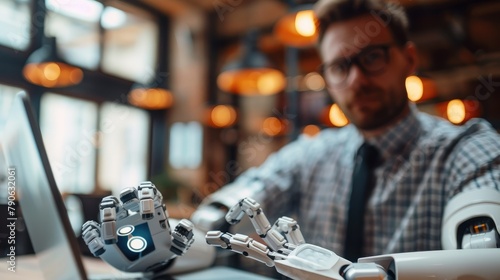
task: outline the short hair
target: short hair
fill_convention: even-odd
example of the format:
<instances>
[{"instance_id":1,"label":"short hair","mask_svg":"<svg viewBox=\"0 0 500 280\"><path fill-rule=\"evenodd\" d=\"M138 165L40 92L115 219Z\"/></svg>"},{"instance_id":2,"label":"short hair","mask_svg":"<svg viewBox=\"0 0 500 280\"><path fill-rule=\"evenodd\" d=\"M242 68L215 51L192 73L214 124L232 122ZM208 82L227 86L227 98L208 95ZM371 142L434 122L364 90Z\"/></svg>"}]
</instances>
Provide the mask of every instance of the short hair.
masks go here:
<instances>
[{"instance_id":1,"label":"short hair","mask_svg":"<svg viewBox=\"0 0 500 280\"><path fill-rule=\"evenodd\" d=\"M387 26L397 44L402 45L408 43L408 19L403 7L397 3L384 0L319 0L314 7L314 12L317 20L316 24L319 31L318 42L318 46L322 42L326 29L333 23L345 21L359 16L370 15L378 16Z\"/></svg>"}]
</instances>

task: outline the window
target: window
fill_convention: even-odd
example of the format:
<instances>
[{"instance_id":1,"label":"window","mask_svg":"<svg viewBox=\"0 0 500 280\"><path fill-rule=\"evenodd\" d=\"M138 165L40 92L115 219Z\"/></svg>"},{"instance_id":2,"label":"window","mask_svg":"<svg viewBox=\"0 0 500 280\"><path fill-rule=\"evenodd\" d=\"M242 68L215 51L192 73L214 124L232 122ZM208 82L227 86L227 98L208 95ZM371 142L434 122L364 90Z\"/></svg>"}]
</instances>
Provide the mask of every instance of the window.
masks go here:
<instances>
[{"instance_id":1,"label":"window","mask_svg":"<svg viewBox=\"0 0 500 280\"><path fill-rule=\"evenodd\" d=\"M55 94L45 93L41 101L40 122L40 126L49 159L56 181L61 192L89 193L94 190L95 182L95 176L97 117L97 105L91 102Z\"/></svg>"},{"instance_id":2,"label":"window","mask_svg":"<svg viewBox=\"0 0 500 280\"><path fill-rule=\"evenodd\" d=\"M30 6L31 4L29 0L0 0L0 44L19 50L26 50L29 45L31 37L30 33L31 19L30 20L31 15Z\"/></svg>"},{"instance_id":3,"label":"window","mask_svg":"<svg viewBox=\"0 0 500 280\"><path fill-rule=\"evenodd\" d=\"M116 3L115 7L109 6L104 9L103 16L101 21L104 31L104 43L102 67L103 71L124 78L138 82L147 83L153 78L156 72L156 67L158 47L158 28L157 23L153 16L141 10L122 3Z\"/></svg>"},{"instance_id":4,"label":"window","mask_svg":"<svg viewBox=\"0 0 500 280\"><path fill-rule=\"evenodd\" d=\"M110 190L117 195L125 187L134 185L147 179L150 118L146 111L117 103L107 102L98 107L95 103L55 94L47 93L42 98L40 124L50 163L61 192L88 193L94 191L95 181L103 189ZM96 162L98 167L97 175L95 171Z\"/></svg>"},{"instance_id":5,"label":"window","mask_svg":"<svg viewBox=\"0 0 500 280\"><path fill-rule=\"evenodd\" d=\"M57 37L57 46L62 58L68 62L89 69L97 69L100 58L100 45L99 22L103 7L101 3L91 0L46 0L47 11L45 32L46 36Z\"/></svg>"},{"instance_id":6,"label":"window","mask_svg":"<svg viewBox=\"0 0 500 280\"><path fill-rule=\"evenodd\" d=\"M14 98L15 94L23 90L21 88L13 87L5 85L0 84L0 127L2 126L10 110L11 105Z\"/></svg>"},{"instance_id":7,"label":"window","mask_svg":"<svg viewBox=\"0 0 500 280\"><path fill-rule=\"evenodd\" d=\"M193 169L199 167L202 157L202 141L203 136L201 124L196 122L190 122L188 123L174 123L171 128L170 135L169 157L170 165L174 168L188 168Z\"/></svg>"},{"instance_id":8,"label":"window","mask_svg":"<svg viewBox=\"0 0 500 280\"><path fill-rule=\"evenodd\" d=\"M80 84L46 93L42 87L30 87L34 96L41 96L40 103L36 97L33 106L39 106L39 122L50 163L61 192L88 193L104 189L115 192L149 178L150 136L151 123L149 111L110 101L122 98L132 83L149 81L157 72L159 33L158 21L164 16L159 12L121 1L79 0L45 0L46 10L34 0L0 0L0 49L5 49L2 45L20 50L27 50L42 43L37 41L43 36L56 38L57 50L62 60L85 69L87 74ZM24 55L9 56L9 65L3 66L3 73L9 73L2 79L17 84L27 83L21 73L12 73L11 69L21 69L25 62ZM7 113L13 96L19 89L0 85L0 130L2 125L3 114ZM7 55L2 51L1 56Z\"/></svg>"},{"instance_id":9,"label":"window","mask_svg":"<svg viewBox=\"0 0 500 280\"><path fill-rule=\"evenodd\" d=\"M108 102L102 105L100 111L101 121L100 119L99 140L98 183L102 188L110 190L117 195L124 187L133 186L147 179L148 161L148 148L150 119L148 113L143 110L115 103Z\"/></svg>"},{"instance_id":10,"label":"window","mask_svg":"<svg viewBox=\"0 0 500 280\"><path fill-rule=\"evenodd\" d=\"M145 83L152 79L156 72L156 68L158 45L158 28L156 19L150 14L142 10L120 2L112 2L113 6L104 7L102 3L92 0L46 0L47 10L45 35L57 38L57 46L63 59L68 62L89 69L94 70L101 66L104 72L133 81ZM102 50L100 44L102 38L103 43ZM103 34L101 34L100 26L102 26Z\"/></svg>"}]
</instances>

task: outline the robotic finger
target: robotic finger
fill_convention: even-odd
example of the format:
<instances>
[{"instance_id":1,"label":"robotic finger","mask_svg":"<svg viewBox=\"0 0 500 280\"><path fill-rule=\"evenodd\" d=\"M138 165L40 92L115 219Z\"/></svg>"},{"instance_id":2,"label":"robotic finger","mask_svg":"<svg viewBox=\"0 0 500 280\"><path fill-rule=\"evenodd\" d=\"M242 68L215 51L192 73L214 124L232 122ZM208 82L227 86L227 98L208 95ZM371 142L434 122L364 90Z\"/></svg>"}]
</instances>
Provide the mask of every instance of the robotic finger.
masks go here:
<instances>
[{"instance_id":1,"label":"robotic finger","mask_svg":"<svg viewBox=\"0 0 500 280\"><path fill-rule=\"evenodd\" d=\"M98 223L94 221L88 221L82 225L82 236L89 249L93 255L97 257L98 256L102 255L105 251L105 244L101 238L100 237L100 227Z\"/></svg>"},{"instance_id":2,"label":"robotic finger","mask_svg":"<svg viewBox=\"0 0 500 280\"><path fill-rule=\"evenodd\" d=\"M123 217L127 216L127 212L123 208L121 204L117 198L113 196L108 196L103 199L100 204L101 233L103 240L105 244L113 244L117 242L116 225L116 220Z\"/></svg>"},{"instance_id":3,"label":"robotic finger","mask_svg":"<svg viewBox=\"0 0 500 280\"><path fill-rule=\"evenodd\" d=\"M274 256L270 256L270 251L271 252L267 246L254 240L246 235L238 234L233 235L229 233L223 233L219 231L209 231L206 235L206 240L209 245L217 246L222 248L231 250L238 253L242 254L247 257L264 263L270 267L274 266Z\"/></svg>"}]
</instances>

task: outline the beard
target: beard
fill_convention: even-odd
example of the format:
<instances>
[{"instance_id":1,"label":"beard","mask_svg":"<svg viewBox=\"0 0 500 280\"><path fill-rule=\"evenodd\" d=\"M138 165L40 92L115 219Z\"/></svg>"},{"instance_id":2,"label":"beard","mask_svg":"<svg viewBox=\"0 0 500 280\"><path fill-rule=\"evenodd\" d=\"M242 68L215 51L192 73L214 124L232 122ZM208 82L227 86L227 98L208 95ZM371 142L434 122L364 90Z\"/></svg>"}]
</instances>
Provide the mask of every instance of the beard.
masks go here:
<instances>
[{"instance_id":1,"label":"beard","mask_svg":"<svg viewBox=\"0 0 500 280\"><path fill-rule=\"evenodd\" d=\"M392 100L379 99L385 97L386 93L380 89L374 89L366 90L366 89L361 93L356 95L352 102L347 105L344 111L349 121L361 130L370 131L379 129L390 124L396 120L408 106L408 100L405 96L401 98L395 98ZM399 94L393 94L389 96L397 97L402 96ZM358 100L362 100L362 102L358 102Z\"/></svg>"}]
</instances>

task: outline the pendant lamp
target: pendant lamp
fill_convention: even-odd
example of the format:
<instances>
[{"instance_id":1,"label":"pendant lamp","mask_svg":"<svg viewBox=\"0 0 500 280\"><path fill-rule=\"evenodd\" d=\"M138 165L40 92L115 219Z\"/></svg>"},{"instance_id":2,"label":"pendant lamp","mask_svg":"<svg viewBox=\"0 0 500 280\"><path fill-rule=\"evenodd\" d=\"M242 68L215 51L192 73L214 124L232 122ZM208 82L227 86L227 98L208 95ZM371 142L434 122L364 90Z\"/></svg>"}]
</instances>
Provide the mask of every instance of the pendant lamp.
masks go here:
<instances>
[{"instance_id":1,"label":"pendant lamp","mask_svg":"<svg viewBox=\"0 0 500 280\"><path fill-rule=\"evenodd\" d=\"M286 84L285 77L283 73L273 67L265 55L258 50L257 43L258 35L257 31L251 31L245 36L243 50L241 57L227 64L222 70L217 79L217 84L220 89L230 93L245 95L272 95L281 92L284 88Z\"/></svg>"},{"instance_id":2,"label":"pendant lamp","mask_svg":"<svg viewBox=\"0 0 500 280\"><path fill-rule=\"evenodd\" d=\"M165 75L158 74L153 80L147 83L136 83L133 85L128 97L128 101L133 105L146 109L151 110L159 110L166 109L172 106L173 102L173 95L170 91L165 88Z\"/></svg>"},{"instance_id":3,"label":"pendant lamp","mask_svg":"<svg viewBox=\"0 0 500 280\"><path fill-rule=\"evenodd\" d=\"M44 37L42 46L31 54L28 58L23 69L23 75L30 83L49 88L67 87L78 84L83 79L83 73L81 69L66 63L59 56L57 51L56 38L54 37Z\"/></svg>"}]
</instances>

